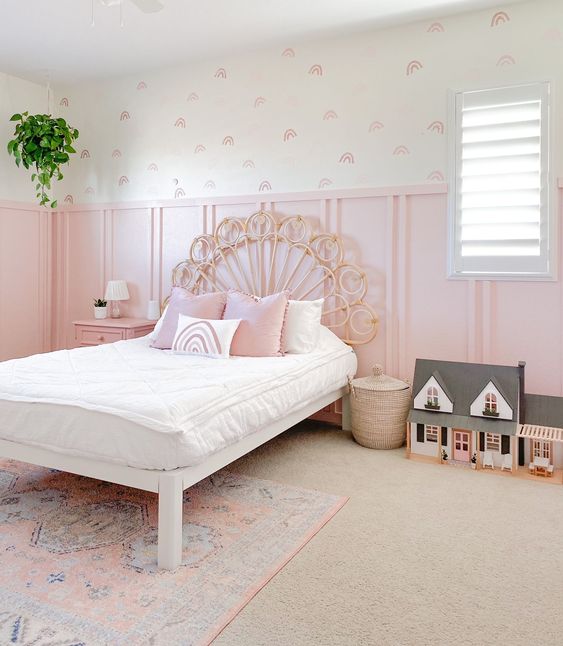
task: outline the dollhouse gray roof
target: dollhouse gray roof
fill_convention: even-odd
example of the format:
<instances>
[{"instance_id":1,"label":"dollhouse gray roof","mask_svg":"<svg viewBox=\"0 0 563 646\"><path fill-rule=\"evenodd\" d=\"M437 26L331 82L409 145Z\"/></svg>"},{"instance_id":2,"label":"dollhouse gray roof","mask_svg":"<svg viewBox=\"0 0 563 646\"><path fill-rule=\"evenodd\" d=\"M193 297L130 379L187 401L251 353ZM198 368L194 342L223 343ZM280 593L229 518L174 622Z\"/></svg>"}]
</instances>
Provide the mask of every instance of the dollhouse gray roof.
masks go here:
<instances>
[{"instance_id":1,"label":"dollhouse gray roof","mask_svg":"<svg viewBox=\"0 0 563 646\"><path fill-rule=\"evenodd\" d=\"M413 384L413 396L408 422L428 424L486 432L491 432L512 435L517 432L518 408L520 376L518 367L421 359L417 359ZM471 404L491 380L513 411L512 421L494 418L471 416L470 411ZM414 398L426 384L432 375L436 378L436 372L440 377L440 384L454 405L452 413L414 409Z\"/></svg>"},{"instance_id":2,"label":"dollhouse gray roof","mask_svg":"<svg viewBox=\"0 0 563 646\"><path fill-rule=\"evenodd\" d=\"M453 402L453 397L450 392L445 382L439 372L437 370L432 373L432 375L436 380L450 401Z\"/></svg>"},{"instance_id":3,"label":"dollhouse gray roof","mask_svg":"<svg viewBox=\"0 0 563 646\"><path fill-rule=\"evenodd\" d=\"M563 397L550 396L531 394L525 394L525 413L523 423L531 425L555 428L563 428Z\"/></svg>"}]
</instances>

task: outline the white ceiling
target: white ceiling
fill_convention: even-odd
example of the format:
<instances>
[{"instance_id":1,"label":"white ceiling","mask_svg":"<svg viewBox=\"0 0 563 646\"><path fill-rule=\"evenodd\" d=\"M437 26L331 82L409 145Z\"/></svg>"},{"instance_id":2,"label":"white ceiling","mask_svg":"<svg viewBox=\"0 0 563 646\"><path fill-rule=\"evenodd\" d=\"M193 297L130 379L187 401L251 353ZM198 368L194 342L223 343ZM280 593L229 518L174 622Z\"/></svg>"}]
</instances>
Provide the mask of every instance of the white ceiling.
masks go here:
<instances>
[{"instance_id":1,"label":"white ceiling","mask_svg":"<svg viewBox=\"0 0 563 646\"><path fill-rule=\"evenodd\" d=\"M120 28L119 7L103 7L95 0L95 27L91 26L92 0L1 0L0 33L0 71L38 81L45 81L48 73L53 82L73 82L139 72L202 58L211 58L270 45L293 46L302 40L439 16L497 5L499 0L165 0L165 8L158 14L143 14L128 0L123 0L124 28Z\"/></svg>"}]
</instances>

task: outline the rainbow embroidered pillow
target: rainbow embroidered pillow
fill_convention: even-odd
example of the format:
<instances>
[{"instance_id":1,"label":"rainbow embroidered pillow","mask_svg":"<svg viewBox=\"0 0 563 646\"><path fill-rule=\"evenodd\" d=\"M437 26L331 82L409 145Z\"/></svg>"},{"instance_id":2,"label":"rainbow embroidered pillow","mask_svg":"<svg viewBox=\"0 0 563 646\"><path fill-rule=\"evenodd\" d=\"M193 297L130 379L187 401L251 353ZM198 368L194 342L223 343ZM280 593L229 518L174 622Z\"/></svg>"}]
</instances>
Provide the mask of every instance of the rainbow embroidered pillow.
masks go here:
<instances>
[{"instance_id":1,"label":"rainbow embroidered pillow","mask_svg":"<svg viewBox=\"0 0 563 646\"><path fill-rule=\"evenodd\" d=\"M199 319L180 314L178 318L178 326L172 344L173 353L205 356L215 358L228 358L233 337L240 323L240 319L219 320Z\"/></svg>"}]
</instances>

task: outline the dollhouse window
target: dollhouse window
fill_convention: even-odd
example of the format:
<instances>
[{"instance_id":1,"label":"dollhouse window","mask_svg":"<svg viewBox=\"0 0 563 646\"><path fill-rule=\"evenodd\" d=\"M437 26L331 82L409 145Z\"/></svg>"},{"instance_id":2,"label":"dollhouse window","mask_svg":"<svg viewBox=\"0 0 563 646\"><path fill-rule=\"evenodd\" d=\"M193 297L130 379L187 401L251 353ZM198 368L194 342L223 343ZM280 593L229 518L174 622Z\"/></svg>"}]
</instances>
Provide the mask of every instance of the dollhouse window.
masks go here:
<instances>
[{"instance_id":1,"label":"dollhouse window","mask_svg":"<svg viewBox=\"0 0 563 646\"><path fill-rule=\"evenodd\" d=\"M486 433L486 450L500 452L500 435L491 433Z\"/></svg>"},{"instance_id":2,"label":"dollhouse window","mask_svg":"<svg viewBox=\"0 0 563 646\"><path fill-rule=\"evenodd\" d=\"M438 441L438 433L440 429L440 427L431 425L427 425L425 426L426 434L426 441L428 442L432 442L437 443Z\"/></svg>"},{"instance_id":3,"label":"dollhouse window","mask_svg":"<svg viewBox=\"0 0 563 646\"><path fill-rule=\"evenodd\" d=\"M449 277L486 277L552 278L555 270L555 218L550 185L550 85L547 81L488 89L453 92L451 101L452 123L450 185L453 189L449 194L449 219L450 229Z\"/></svg>"},{"instance_id":4,"label":"dollhouse window","mask_svg":"<svg viewBox=\"0 0 563 646\"><path fill-rule=\"evenodd\" d=\"M427 390L427 404L435 406L437 406L439 403L438 391L436 387L432 386L430 386Z\"/></svg>"},{"instance_id":5,"label":"dollhouse window","mask_svg":"<svg viewBox=\"0 0 563 646\"><path fill-rule=\"evenodd\" d=\"M533 459L538 457L542 458L546 458L551 461L551 442L542 440L534 440L532 445Z\"/></svg>"},{"instance_id":6,"label":"dollhouse window","mask_svg":"<svg viewBox=\"0 0 563 646\"><path fill-rule=\"evenodd\" d=\"M485 409L495 413L498 412L498 404L496 395L493 393L487 393L485 397Z\"/></svg>"}]
</instances>

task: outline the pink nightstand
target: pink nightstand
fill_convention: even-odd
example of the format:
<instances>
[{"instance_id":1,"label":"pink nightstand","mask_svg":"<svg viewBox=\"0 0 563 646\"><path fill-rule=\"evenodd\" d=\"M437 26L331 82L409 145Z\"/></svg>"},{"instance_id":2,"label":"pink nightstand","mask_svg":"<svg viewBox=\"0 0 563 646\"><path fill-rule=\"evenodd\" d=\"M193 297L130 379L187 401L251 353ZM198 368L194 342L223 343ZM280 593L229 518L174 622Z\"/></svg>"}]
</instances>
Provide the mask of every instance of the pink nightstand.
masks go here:
<instances>
[{"instance_id":1,"label":"pink nightstand","mask_svg":"<svg viewBox=\"0 0 563 646\"><path fill-rule=\"evenodd\" d=\"M156 322L145 319L127 318L126 317L114 319L110 318L104 319L94 319L78 320L73 322L75 330L75 339L78 346L90 346L97 345L141 337L147 335L154 329Z\"/></svg>"}]
</instances>

